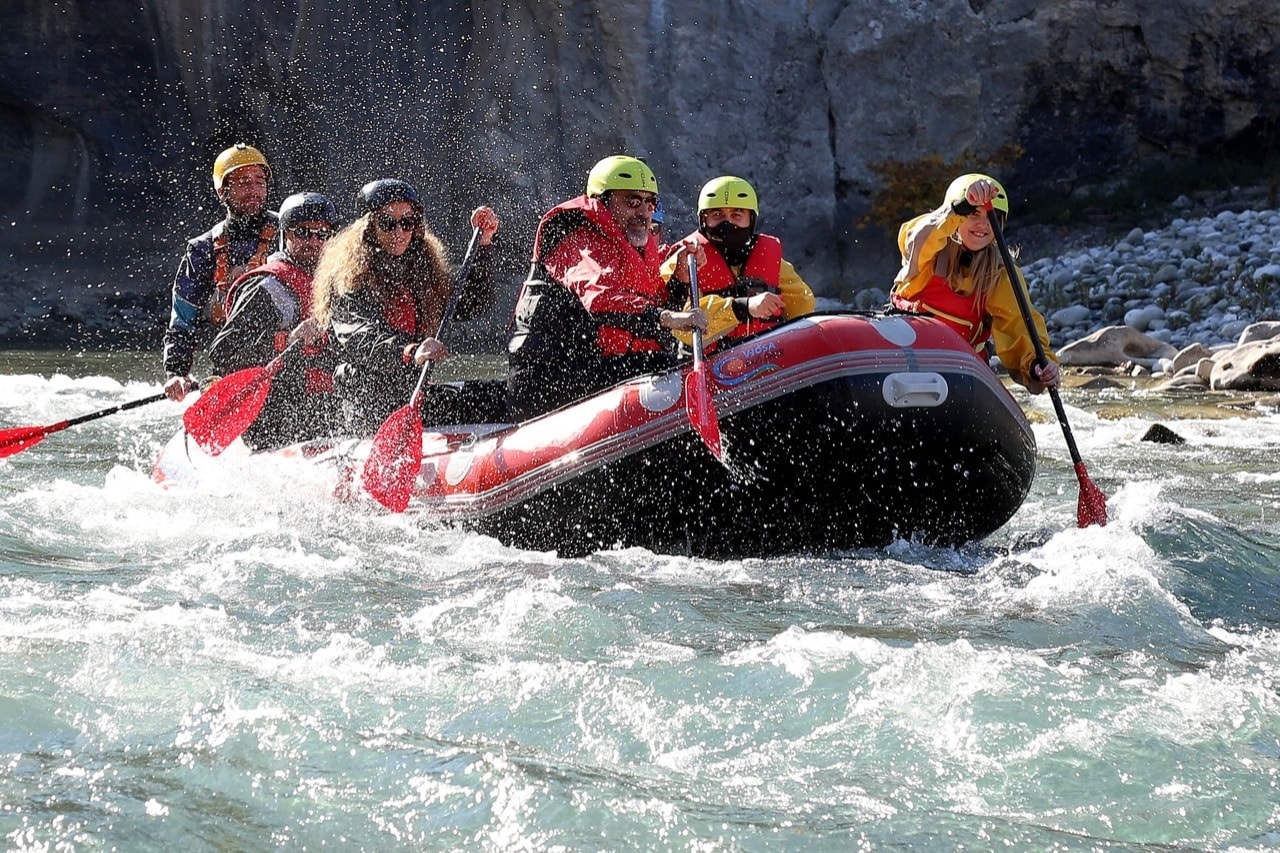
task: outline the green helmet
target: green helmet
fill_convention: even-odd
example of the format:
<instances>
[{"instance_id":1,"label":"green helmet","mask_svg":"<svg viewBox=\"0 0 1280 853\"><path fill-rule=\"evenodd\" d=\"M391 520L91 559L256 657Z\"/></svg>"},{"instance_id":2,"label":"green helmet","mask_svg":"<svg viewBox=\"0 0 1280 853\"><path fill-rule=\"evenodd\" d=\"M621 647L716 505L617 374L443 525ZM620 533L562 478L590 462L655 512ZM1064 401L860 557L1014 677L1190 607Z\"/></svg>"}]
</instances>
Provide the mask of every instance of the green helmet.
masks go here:
<instances>
[{"instance_id":1,"label":"green helmet","mask_svg":"<svg viewBox=\"0 0 1280 853\"><path fill-rule=\"evenodd\" d=\"M949 205L959 202L966 201L966 194L969 187L978 180L989 180L996 186L998 193L992 201L992 207L1008 216L1009 212L1009 202L1007 194L1001 183L995 179L987 175L976 173L969 173L956 178L949 186L946 192L945 203Z\"/></svg>"},{"instance_id":2,"label":"green helmet","mask_svg":"<svg viewBox=\"0 0 1280 853\"><path fill-rule=\"evenodd\" d=\"M614 155L600 160L591 170L588 176L586 187L586 196L597 197L608 191L619 190L639 190L658 194L658 185L656 177L650 168L640 159L624 155Z\"/></svg>"},{"instance_id":3,"label":"green helmet","mask_svg":"<svg viewBox=\"0 0 1280 853\"><path fill-rule=\"evenodd\" d=\"M718 208L734 208L747 209L758 216L759 210L757 194L749 182L736 176L722 176L711 180L702 187L698 199L698 212Z\"/></svg>"}]
</instances>

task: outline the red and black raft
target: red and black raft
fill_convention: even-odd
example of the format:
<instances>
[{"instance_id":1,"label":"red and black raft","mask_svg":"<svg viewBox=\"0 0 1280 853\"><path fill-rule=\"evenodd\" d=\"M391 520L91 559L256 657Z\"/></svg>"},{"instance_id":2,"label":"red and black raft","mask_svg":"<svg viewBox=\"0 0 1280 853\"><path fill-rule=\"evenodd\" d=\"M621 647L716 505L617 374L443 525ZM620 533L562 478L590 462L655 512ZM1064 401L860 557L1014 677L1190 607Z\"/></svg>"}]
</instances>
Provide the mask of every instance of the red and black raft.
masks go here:
<instances>
[{"instance_id":1,"label":"red and black raft","mask_svg":"<svg viewBox=\"0 0 1280 853\"><path fill-rule=\"evenodd\" d=\"M508 545L569 555L620 547L725 558L834 551L884 546L899 538L948 547L983 538L1001 527L1021 506L1035 474L1036 445L1022 409L990 368L958 336L937 321L918 316L821 313L802 318L707 359L712 397L724 446L724 464L716 460L690 426L682 370L634 379L522 424L428 429L410 511L495 537ZM358 476L370 441L333 440L278 452L333 467L337 493L359 494ZM154 474L160 482L179 480L216 461L202 456L178 435L158 460Z\"/></svg>"}]
</instances>

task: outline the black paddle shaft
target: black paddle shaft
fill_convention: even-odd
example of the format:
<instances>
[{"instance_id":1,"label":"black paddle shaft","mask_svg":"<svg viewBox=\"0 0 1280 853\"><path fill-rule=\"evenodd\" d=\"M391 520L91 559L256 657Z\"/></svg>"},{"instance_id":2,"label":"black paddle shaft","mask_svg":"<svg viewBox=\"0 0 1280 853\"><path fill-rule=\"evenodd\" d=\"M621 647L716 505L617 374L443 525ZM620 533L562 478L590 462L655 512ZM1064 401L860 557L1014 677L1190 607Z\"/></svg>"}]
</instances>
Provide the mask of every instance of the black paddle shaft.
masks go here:
<instances>
[{"instance_id":1,"label":"black paddle shaft","mask_svg":"<svg viewBox=\"0 0 1280 853\"><path fill-rule=\"evenodd\" d=\"M447 302L435 338L442 342L450 327L472 266L481 231L477 226L473 232L458 273L457 280ZM429 360L424 364L411 399L418 399L434 368L434 362Z\"/></svg>"},{"instance_id":2,"label":"black paddle shaft","mask_svg":"<svg viewBox=\"0 0 1280 853\"><path fill-rule=\"evenodd\" d=\"M164 392L148 397L128 402L98 411L66 420L61 426L69 427L121 412L157 402L166 398Z\"/></svg>"},{"instance_id":3,"label":"black paddle shaft","mask_svg":"<svg viewBox=\"0 0 1280 853\"><path fill-rule=\"evenodd\" d=\"M1042 367L1047 365L1048 359L1039 335L1039 331L1034 322L1030 301L1024 285L1019 275L994 209L988 208L987 214L993 234L1010 279L1010 283L1016 297L1020 311L1036 353L1036 365ZM1072 460L1077 465L1082 464L1082 458L1079 452L1062 403L1056 387L1049 386L1048 390Z\"/></svg>"}]
</instances>

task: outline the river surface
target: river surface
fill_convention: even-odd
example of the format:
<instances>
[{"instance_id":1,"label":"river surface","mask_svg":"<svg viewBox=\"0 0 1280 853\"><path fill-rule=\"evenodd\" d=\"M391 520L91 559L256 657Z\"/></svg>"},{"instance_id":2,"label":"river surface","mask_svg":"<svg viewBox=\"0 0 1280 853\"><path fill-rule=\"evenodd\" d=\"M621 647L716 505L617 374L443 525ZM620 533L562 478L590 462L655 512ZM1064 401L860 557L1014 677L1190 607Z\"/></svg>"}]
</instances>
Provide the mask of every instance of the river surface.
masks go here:
<instances>
[{"instance_id":1,"label":"river surface","mask_svg":"<svg viewBox=\"0 0 1280 853\"><path fill-rule=\"evenodd\" d=\"M164 490L149 479L153 457L179 426L179 406L165 401L70 428L0 462L0 836L6 849L252 850L256 849L699 850L1263 850L1280 846L1280 419L1245 396L1172 397L1129 387L1063 393L1090 476L1109 495L1110 525L1076 529L1077 484L1048 399L1025 397L1041 453L1032 493L1011 522L987 540L952 551L911 544L815 557L720 562L627 550L565 560L404 517L339 506L318 490L280 489L269 467L195 487ZM50 423L155 393L156 355L0 353L0 428ZM1158 421L1188 440L1177 447L1139 440Z\"/></svg>"}]
</instances>

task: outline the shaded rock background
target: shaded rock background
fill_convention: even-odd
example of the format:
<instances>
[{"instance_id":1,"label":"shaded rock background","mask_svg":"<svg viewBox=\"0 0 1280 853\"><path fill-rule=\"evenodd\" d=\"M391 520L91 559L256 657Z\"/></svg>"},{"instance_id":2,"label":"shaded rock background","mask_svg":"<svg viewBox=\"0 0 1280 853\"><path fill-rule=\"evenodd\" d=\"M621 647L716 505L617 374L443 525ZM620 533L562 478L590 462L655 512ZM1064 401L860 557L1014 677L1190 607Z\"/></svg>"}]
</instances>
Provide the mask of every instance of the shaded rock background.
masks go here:
<instances>
[{"instance_id":1,"label":"shaded rock background","mask_svg":"<svg viewBox=\"0 0 1280 853\"><path fill-rule=\"evenodd\" d=\"M275 169L272 202L300 188L329 192L347 213L356 187L371 178L393 175L415 182L430 199L429 217L457 252L465 240L465 212L489 202L503 214L508 302L495 309L486 333L497 338L526 263L534 225L546 207L580 192L587 168L601 156L621 151L647 157L659 176L670 223L678 235L694 227L690 199L706 178L732 172L754 181L764 204L761 227L784 238L788 256L822 296L847 300L866 287L886 287L897 265L892 235L857 225L877 187L870 163L1019 144L1025 156L1001 172L1018 210L1107 181L1156 160L1233 152L1266 156L1280 137L1280 20L1273 0L1140 0L1128 3L1024 0L645 2L398 2L358 4L311 0L263 4L240 0L6 0L0 45L0 312L22 318L0 345L156 346L167 318L167 293L183 240L208 228L221 215L208 175L215 153L239 139L261 146Z\"/></svg>"}]
</instances>

